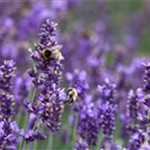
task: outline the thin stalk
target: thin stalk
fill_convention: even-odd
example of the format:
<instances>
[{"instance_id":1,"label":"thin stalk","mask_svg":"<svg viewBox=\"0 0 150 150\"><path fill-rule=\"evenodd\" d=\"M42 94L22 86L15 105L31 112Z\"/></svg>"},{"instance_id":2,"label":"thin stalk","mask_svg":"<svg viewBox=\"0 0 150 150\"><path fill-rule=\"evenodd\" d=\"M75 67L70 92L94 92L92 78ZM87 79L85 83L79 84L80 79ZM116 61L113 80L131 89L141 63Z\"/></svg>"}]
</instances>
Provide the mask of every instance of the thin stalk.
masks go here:
<instances>
[{"instance_id":1,"label":"thin stalk","mask_svg":"<svg viewBox=\"0 0 150 150\"><path fill-rule=\"evenodd\" d=\"M78 119L78 115L76 113L75 117L75 121L73 129L73 133L72 140L72 146L74 150L74 145L76 141L76 135L77 131Z\"/></svg>"},{"instance_id":2,"label":"thin stalk","mask_svg":"<svg viewBox=\"0 0 150 150\"><path fill-rule=\"evenodd\" d=\"M31 82L30 90L28 98L32 103L34 99L36 94L36 90L33 86ZM28 115L24 118L28 118L24 120L26 120L26 123L23 124L25 124L25 128L24 126L26 132L28 124L29 118L29 114L26 114ZM22 148L20 149L26 150L27 146L27 143L24 142L24 139L22 142ZM29 146L32 147L34 146ZM32 142L31 144L33 144Z\"/></svg>"},{"instance_id":3,"label":"thin stalk","mask_svg":"<svg viewBox=\"0 0 150 150\"><path fill-rule=\"evenodd\" d=\"M47 150L53 150L53 136L54 136L52 132L49 134L49 137L47 141L47 148L46 146Z\"/></svg>"},{"instance_id":4,"label":"thin stalk","mask_svg":"<svg viewBox=\"0 0 150 150\"><path fill-rule=\"evenodd\" d=\"M100 147L102 139L102 135L100 131L99 130L98 140L96 148L96 150L100 150Z\"/></svg>"},{"instance_id":5,"label":"thin stalk","mask_svg":"<svg viewBox=\"0 0 150 150\"><path fill-rule=\"evenodd\" d=\"M38 149L40 146L39 142L37 141L36 141L32 143L32 149L34 150L38 150ZM41 124L39 120L36 121L36 127L38 128L33 128L33 130L38 131L40 131L42 129Z\"/></svg>"},{"instance_id":6,"label":"thin stalk","mask_svg":"<svg viewBox=\"0 0 150 150\"><path fill-rule=\"evenodd\" d=\"M33 145L33 150L38 150L38 142L36 140Z\"/></svg>"}]
</instances>

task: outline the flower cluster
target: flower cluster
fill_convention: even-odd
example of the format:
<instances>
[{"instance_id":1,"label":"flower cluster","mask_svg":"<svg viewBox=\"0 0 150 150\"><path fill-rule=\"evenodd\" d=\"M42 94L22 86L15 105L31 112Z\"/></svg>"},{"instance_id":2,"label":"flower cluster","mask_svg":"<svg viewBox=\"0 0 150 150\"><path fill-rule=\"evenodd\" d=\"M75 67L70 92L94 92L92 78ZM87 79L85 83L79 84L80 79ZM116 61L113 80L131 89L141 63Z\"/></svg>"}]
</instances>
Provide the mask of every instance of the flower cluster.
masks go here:
<instances>
[{"instance_id":1,"label":"flower cluster","mask_svg":"<svg viewBox=\"0 0 150 150\"><path fill-rule=\"evenodd\" d=\"M142 102L143 94L142 90L140 88L138 89L137 90L135 94L132 89L131 91L130 91L128 95L127 110L129 114L128 114L131 118L136 119L137 118L140 111Z\"/></svg>"},{"instance_id":2,"label":"flower cluster","mask_svg":"<svg viewBox=\"0 0 150 150\"><path fill-rule=\"evenodd\" d=\"M150 63L146 64L144 64L145 68L144 82L143 91L145 94L144 100L144 104L148 107L150 107L150 94L149 96L150 88Z\"/></svg>"},{"instance_id":3,"label":"flower cluster","mask_svg":"<svg viewBox=\"0 0 150 150\"><path fill-rule=\"evenodd\" d=\"M31 57L35 64L33 68L29 73L30 76L32 80L36 94L33 100L33 102L26 101L25 104L29 111L39 117L48 128L53 132L57 131L59 128L61 123L61 119L63 110L63 101L66 97L65 98L65 93L61 87L60 88L61 76L62 68L61 61L63 58L60 51L61 46L57 44L56 37L56 26L57 24L48 20L46 20L41 29L39 36L40 41L39 42L35 47L35 48L34 52L31 52Z\"/></svg>"},{"instance_id":4,"label":"flower cluster","mask_svg":"<svg viewBox=\"0 0 150 150\"><path fill-rule=\"evenodd\" d=\"M115 97L116 89L116 85L110 82L109 79L105 78L104 83L103 85L99 85L98 87L98 91L100 94L101 101L104 103L108 102L112 104L115 104L116 102Z\"/></svg>"},{"instance_id":5,"label":"flower cluster","mask_svg":"<svg viewBox=\"0 0 150 150\"><path fill-rule=\"evenodd\" d=\"M23 133L18 127L16 121L12 121L12 117L14 116L16 112L15 107L16 102L14 96L14 86L15 68L16 70L14 61L10 60L11 61L4 61L4 63L1 67L0 65L0 102L0 148L3 149L7 149L16 150L17 146L17 143L20 142L18 135L22 135Z\"/></svg>"},{"instance_id":6,"label":"flower cluster","mask_svg":"<svg viewBox=\"0 0 150 150\"><path fill-rule=\"evenodd\" d=\"M17 148L17 143L20 142L21 142L21 137L20 139L19 135L23 135L23 134L22 130L19 129L17 124L16 121L12 121L9 119L10 120L6 119L0 118L0 148L6 150L4 149L8 150L6 149L16 150Z\"/></svg>"},{"instance_id":7,"label":"flower cluster","mask_svg":"<svg viewBox=\"0 0 150 150\"><path fill-rule=\"evenodd\" d=\"M102 130L102 131L104 135L108 136L108 137L113 135L113 132L115 128L115 115L116 107L109 104L109 103L105 103L107 104L101 106L102 111L101 112L101 119L100 123Z\"/></svg>"},{"instance_id":8,"label":"flower cluster","mask_svg":"<svg viewBox=\"0 0 150 150\"><path fill-rule=\"evenodd\" d=\"M84 140L80 137L78 137L77 142L76 142L74 150L89 150L88 144L87 144L85 140Z\"/></svg>"},{"instance_id":9,"label":"flower cluster","mask_svg":"<svg viewBox=\"0 0 150 150\"><path fill-rule=\"evenodd\" d=\"M14 86L13 88L14 82L14 78L15 72L14 72L16 68L15 69L15 65L14 61L5 61L3 65L0 68L0 91L1 89L0 98L0 112L1 116L5 118L9 118L13 115L15 114L15 105L16 101L15 100L13 91L14 89L13 90Z\"/></svg>"},{"instance_id":10,"label":"flower cluster","mask_svg":"<svg viewBox=\"0 0 150 150\"><path fill-rule=\"evenodd\" d=\"M91 104L89 104L85 106L83 106L83 108L81 110L78 120L78 130L77 130L80 137L86 141L89 146L93 146L97 144L98 136L98 129L99 129L98 125L98 121L95 113L94 106L92 106L92 102Z\"/></svg>"},{"instance_id":11,"label":"flower cluster","mask_svg":"<svg viewBox=\"0 0 150 150\"><path fill-rule=\"evenodd\" d=\"M145 134L141 132L134 134L130 142L131 142L130 148L131 150L135 150L139 149L144 142L146 137L145 138Z\"/></svg>"}]
</instances>

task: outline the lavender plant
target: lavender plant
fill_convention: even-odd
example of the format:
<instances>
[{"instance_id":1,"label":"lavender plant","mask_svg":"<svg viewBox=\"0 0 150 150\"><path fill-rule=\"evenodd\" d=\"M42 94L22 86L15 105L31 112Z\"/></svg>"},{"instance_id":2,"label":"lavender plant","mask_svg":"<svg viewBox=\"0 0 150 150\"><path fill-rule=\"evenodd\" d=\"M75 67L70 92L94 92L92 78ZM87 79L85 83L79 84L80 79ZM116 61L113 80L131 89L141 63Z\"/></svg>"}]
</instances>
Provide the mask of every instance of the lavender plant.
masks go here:
<instances>
[{"instance_id":1,"label":"lavender plant","mask_svg":"<svg viewBox=\"0 0 150 150\"><path fill-rule=\"evenodd\" d=\"M79 1L67 0L58 2L54 0L50 1L43 0L38 2L28 0L24 3L1 3L0 8L0 65L0 149L5 150L73 150L150 150L150 144L150 63L148 57L142 58L136 53L142 39L142 35L148 26L149 21L149 6L144 2L141 10L125 19L125 16L121 15L124 21L116 21L112 24L109 12L111 10L107 4L99 1L95 1L95 7L88 5L88 1ZM40 29L38 38L35 37L38 27ZM90 8L85 9L82 4L87 4ZM116 38L115 22L118 25ZM59 23L60 33L55 22L55 21ZM97 15L98 19L93 18ZM75 18L71 18L74 14ZM135 22L131 22L134 18ZM88 22L86 19L88 15Z\"/></svg>"},{"instance_id":2,"label":"lavender plant","mask_svg":"<svg viewBox=\"0 0 150 150\"><path fill-rule=\"evenodd\" d=\"M4 63L0 68L0 92L0 115L0 148L5 150L6 149L10 149L14 150L17 149L17 143L20 142L20 137L19 139L18 135L22 136L22 131L19 129L17 124L16 121L13 120L13 116L14 116L16 112L15 107L16 104L13 92L14 84L15 68L16 70L14 61L10 60L11 61L4 61Z\"/></svg>"}]
</instances>

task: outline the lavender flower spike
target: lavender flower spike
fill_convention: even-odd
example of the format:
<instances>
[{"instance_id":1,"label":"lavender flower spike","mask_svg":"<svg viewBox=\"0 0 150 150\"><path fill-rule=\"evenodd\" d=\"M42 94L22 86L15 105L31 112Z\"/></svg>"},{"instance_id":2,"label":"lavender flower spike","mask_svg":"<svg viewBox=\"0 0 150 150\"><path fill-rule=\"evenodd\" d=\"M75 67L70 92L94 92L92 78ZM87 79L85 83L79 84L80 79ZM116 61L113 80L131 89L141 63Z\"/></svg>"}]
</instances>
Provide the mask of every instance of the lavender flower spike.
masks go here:
<instances>
[{"instance_id":1,"label":"lavender flower spike","mask_svg":"<svg viewBox=\"0 0 150 150\"><path fill-rule=\"evenodd\" d=\"M33 113L40 118L47 127L53 132L57 131L59 128L61 123L61 119L63 110L63 100L67 97L64 97L65 93L60 87L62 71L62 66L61 61L63 57L60 51L61 47L57 42L56 37L56 28L57 24L48 20L46 20L46 21L42 26L39 36L40 41L39 42L35 47L35 49L33 53L31 50L31 57L35 64L35 66L29 73L29 74L32 79L33 84L36 88L36 95L33 104L29 102L26 103L26 107L27 107L29 111Z\"/></svg>"},{"instance_id":2,"label":"lavender flower spike","mask_svg":"<svg viewBox=\"0 0 150 150\"><path fill-rule=\"evenodd\" d=\"M108 78L105 78L104 83L105 84L99 85L98 86L98 90L100 94L101 101L104 103L108 102L107 101L111 103L111 104L115 104L116 102L115 95L116 97L116 86L113 82L112 84Z\"/></svg>"},{"instance_id":3,"label":"lavender flower spike","mask_svg":"<svg viewBox=\"0 0 150 150\"><path fill-rule=\"evenodd\" d=\"M142 145L145 141L145 133L141 132L143 131L138 131L140 132L135 133L131 139L130 142L131 143L130 146L129 150L138 150Z\"/></svg>"},{"instance_id":4,"label":"lavender flower spike","mask_svg":"<svg viewBox=\"0 0 150 150\"><path fill-rule=\"evenodd\" d=\"M149 95L150 91L150 63L146 63L148 64L144 64L145 68L144 81L143 92L144 90L145 95L144 100L144 104L148 107L150 107L150 93Z\"/></svg>"},{"instance_id":5,"label":"lavender flower spike","mask_svg":"<svg viewBox=\"0 0 150 150\"><path fill-rule=\"evenodd\" d=\"M16 150L17 148L17 143L20 142L21 138L17 136L20 136L18 135L22 136L23 134L23 130L21 130L19 129L17 124L16 121L11 121L10 119L0 118L0 149L5 150Z\"/></svg>"},{"instance_id":6,"label":"lavender flower spike","mask_svg":"<svg viewBox=\"0 0 150 150\"><path fill-rule=\"evenodd\" d=\"M107 103L101 106L102 112L100 124L102 129L102 131L105 136L112 137L115 127L115 121L116 107L115 105L111 105L108 101Z\"/></svg>"},{"instance_id":7,"label":"lavender flower spike","mask_svg":"<svg viewBox=\"0 0 150 150\"><path fill-rule=\"evenodd\" d=\"M89 147L87 143L83 138L79 137L77 139L77 143L76 141L74 150L89 150Z\"/></svg>"},{"instance_id":8,"label":"lavender flower spike","mask_svg":"<svg viewBox=\"0 0 150 150\"><path fill-rule=\"evenodd\" d=\"M10 60L11 61L4 61L4 63L0 68L0 92L1 90L0 95L0 113L2 117L9 118L15 113L15 99L13 93L13 84L14 72L16 68L15 69L15 65L14 61Z\"/></svg>"},{"instance_id":9,"label":"lavender flower spike","mask_svg":"<svg viewBox=\"0 0 150 150\"><path fill-rule=\"evenodd\" d=\"M0 65L0 149L4 149L15 150L17 149L17 144L19 141L18 135L22 135L22 130L19 129L17 124L15 121L11 121L11 117L15 114L15 100L13 92L13 81L14 77L15 65L14 61L10 60L11 61L4 61L4 63L1 67Z\"/></svg>"},{"instance_id":10,"label":"lavender flower spike","mask_svg":"<svg viewBox=\"0 0 150 150\"><path fill-rule=\"evenodd\" d=\"M138 114L141 108L141 102L143 98L143 94L142 89L138 88L135 94L133 90L131 90L129 91L127 104L127 108L128 116L129 116L133 119L136 119L138 116Z\"/></svg>"}]
</instances>

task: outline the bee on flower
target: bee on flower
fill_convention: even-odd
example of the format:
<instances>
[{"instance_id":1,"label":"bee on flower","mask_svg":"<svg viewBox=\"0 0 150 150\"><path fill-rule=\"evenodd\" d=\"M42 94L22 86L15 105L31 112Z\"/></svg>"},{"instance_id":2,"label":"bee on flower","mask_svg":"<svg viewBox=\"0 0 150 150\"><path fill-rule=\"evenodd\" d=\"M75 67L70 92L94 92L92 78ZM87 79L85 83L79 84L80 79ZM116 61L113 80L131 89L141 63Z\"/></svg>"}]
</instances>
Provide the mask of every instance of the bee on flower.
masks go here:
<instances>
[{"instance_id":1,"label":"bee on flower","mask_svg":"<svg viewBox=\"0 0 150 150\"><path fill-rule=\"evenodd\" d=\"M41 53L41 57L46 61L57 60L59 61L63 59L63 57L60 51L60 50L62 46L60 45L56 45L56 46L49 48L47 48L43 49Z\"/></svg>"},{"instance_id":2,"label":"bee on flower","mask_svg":"<svg viewBox=\"0 0 150 150\"><path fill-rule=\"evenodd\" d=\"M65 99L64 104L71 105L77 100L78 94L77 90L75 88L69 87L66 92L67 96L66 101Z\"/></svg>"}]
</instances>

